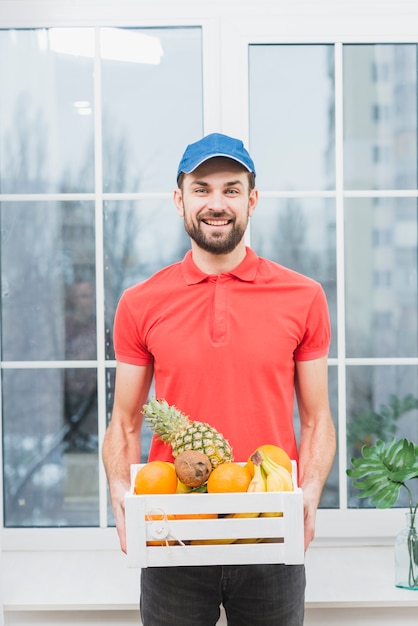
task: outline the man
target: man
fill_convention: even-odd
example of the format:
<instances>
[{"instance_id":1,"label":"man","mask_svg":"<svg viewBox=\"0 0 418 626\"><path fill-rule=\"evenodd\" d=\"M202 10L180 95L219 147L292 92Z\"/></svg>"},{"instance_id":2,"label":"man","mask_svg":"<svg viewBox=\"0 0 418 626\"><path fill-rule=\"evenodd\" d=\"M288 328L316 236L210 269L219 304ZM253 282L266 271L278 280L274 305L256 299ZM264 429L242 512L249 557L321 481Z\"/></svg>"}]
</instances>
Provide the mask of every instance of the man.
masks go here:
<instances>
[{"instance_id":1,"label":"man","mask_svg":"<svg viewBox=\"0 0 418 626\"><path fill-rule=\"evenodd\" d=\"M129 465L140 461L141 408L147 400L151 382L155 377L155 393L197 420L210 423L230 441L236 461L244 461L257 446L268 442L284 448L291 458L298 459L299 481L304 493L305 549L313 538L316 513L322 490L335 455L335 434L329 407L327 381L327 357L330 335L328 314L324 292L318 283L277 264L261 258L245 245L244 233L258 203L254 163L241 141L215 133L187 147L178 169L178 187L174 192L174 203L191 239L191 249L182 261L160 271L150 279L127 290L121 298L115 320L116 384L112 419L105 437L103 455L121 547L125 551L124 496L129 487ZM304 565L248 565L143 569L141 576L141 614L144 626L215 626L223 603L230 626L299 626L303 624L305 578ZM171 460L171 448L154 437L149 458ZM293 400L296 392L301 428L298 450L293 425Z\"/></svg>"}]
</instances>

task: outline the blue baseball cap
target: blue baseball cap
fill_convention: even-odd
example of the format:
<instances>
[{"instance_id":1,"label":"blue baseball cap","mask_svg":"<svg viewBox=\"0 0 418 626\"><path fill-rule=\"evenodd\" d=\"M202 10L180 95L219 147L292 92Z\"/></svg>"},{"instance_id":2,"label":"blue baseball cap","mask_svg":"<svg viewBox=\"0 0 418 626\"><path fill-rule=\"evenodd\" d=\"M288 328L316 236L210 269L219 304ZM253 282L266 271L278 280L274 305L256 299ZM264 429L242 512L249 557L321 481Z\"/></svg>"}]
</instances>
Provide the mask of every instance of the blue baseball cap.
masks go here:
<instances>
[{"instance_id":1,"label":"blue baseball cap","mask_svg":"<svg viewBox=\"0 0 418 626\"><path fill-rule=\"evenodd\" d=\"M214 133L206 136L198 141L187 146L179 165L177 173L177 180L181 173L189 174L206 161L214 157L226 157L234 160L241 164L250 172L255 174L255 167L253 161L245 147L242 141L219 133Z\"/></svg>"}]
</instances>

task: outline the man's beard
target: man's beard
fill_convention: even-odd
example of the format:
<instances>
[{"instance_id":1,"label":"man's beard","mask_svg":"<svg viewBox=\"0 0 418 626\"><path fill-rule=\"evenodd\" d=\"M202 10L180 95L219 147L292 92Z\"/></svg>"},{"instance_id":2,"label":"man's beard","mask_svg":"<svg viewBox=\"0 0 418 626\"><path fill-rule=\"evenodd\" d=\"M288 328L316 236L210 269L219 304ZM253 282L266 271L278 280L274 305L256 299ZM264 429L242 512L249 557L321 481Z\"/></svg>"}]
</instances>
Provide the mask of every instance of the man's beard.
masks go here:
<instances>
[{"instance_id":1,"label":"man's beard","mask_svg":"<svg viewBox=\"0 0 418 626\"><path fill-rule=\"evenodd\" d=\"M203 232L200 226L202 219L198 219L197 223L192 222L185 218L184 223L185 229L187 233L196 244L202 249L213 254L218 255L227 254L233 251L237 246L244 236L248 220L243 223L237 223L234 219L230 225L230 230L227 235L223 232L218 233L214 232L209 236ZM210 217L217 218L221 218L230 219L230 217L222 213L215 213Z\"/></svg>"}]
</instances>

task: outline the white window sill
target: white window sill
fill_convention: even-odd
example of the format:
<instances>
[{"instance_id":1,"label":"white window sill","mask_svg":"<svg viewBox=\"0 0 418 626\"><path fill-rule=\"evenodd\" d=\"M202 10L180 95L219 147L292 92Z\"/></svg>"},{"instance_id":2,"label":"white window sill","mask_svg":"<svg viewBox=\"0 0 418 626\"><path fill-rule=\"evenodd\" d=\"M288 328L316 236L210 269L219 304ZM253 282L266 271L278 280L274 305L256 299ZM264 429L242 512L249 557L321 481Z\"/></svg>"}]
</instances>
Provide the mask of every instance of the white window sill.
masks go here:
<instances>
[{"instance_id":1,"label":"white window sill","mask_svg":"<svg viewBox=\"0 0 418 626\"><path fill-rule=\"evenodd\" d=\"M115 529L7 529L3 531L2 580L1 587L5 611L134 610L138 608L139 594L139 571L127 567L125 555L120 552ZM338 539L339 530L335 528L334 537L328 538L319 536L311 546L306 556L307 580L306 604L308 608L367 607L418 607L418 592L398 589L394 586L393 536L379 537L379 527L376 536L362 539L356 538ZM318 523L320 534L323 524L319 516Z\"/></svg>"}]
</instances>

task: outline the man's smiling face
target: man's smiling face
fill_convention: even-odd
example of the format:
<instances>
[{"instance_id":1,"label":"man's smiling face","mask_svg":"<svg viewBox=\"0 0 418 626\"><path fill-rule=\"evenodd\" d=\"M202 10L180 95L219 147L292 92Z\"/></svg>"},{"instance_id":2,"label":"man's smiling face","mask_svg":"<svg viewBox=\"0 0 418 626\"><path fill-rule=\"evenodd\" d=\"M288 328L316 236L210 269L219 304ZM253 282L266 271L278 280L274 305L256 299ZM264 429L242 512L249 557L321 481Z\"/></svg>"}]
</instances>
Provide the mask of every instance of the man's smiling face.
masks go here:
<instances>
[{"instance_id":1,"label":"man's smiling face","mask_svg":"<svg viewBox=\"0 0 418 626\"><path fill-rule=\"evenodd\" d=\"M256 202L256 192L249 189L249 182L248 171L234 160L222 157L215 157L205 162L189 174L185 174L181 186L181 190L177 195L176 205L179 213L183 217L186 231L193 241L202 249L216 255L226 254L233 251L243 238L249 219L253 212Z\"/></svg>"}]
</instances>

